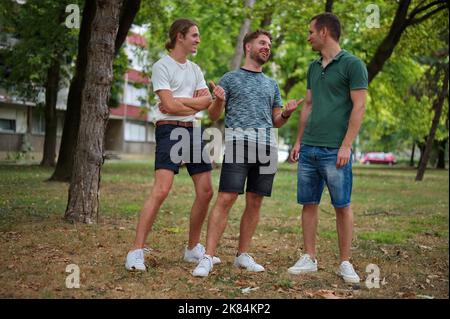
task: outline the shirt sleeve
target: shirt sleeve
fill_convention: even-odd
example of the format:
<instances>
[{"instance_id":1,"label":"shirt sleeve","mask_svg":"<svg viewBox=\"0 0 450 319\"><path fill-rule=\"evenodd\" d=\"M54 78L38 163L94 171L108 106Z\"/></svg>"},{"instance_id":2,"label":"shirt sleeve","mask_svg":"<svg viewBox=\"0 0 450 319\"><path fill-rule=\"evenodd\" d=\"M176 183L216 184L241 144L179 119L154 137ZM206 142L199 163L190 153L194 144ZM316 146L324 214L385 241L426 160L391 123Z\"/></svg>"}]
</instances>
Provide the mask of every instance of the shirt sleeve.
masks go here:
<instances>
[{"instance_id":1,"label":"shirt sleeve","mask_svg":"<svg viewBox=\"0 0 450 319\"><path fill-rule=\"evenodd\" d=\"M229 90L230 92L229 84L227 79L227 75L224 75L219 81L218 85L222 87L224 90L227 97L229 96Z\"/></svg>"},{"instance_id":2,"label":"shirt sleeve","mask_svg":"<svg viewBox=\"0 0 450 319\"><path fill-rule=\"evenodd\" d=\"M281 108L282 106L282 101L280 92L278 84L276 82L274 83L275 89L274 99L273 103L272 108Z\"/></svg>"},{"instance_id":3,"label":"shirt sleeve","mask_svg":"<svg viewBox=\"0 0 450 319\"><path fill-rule=\"evenodd\" d=\"M167 69L164 65L157 63L153 65L152 70L151 83L152 81L153 91L155 92L159 90L168 89L166 90L171 90L169 73Z\"/></svg>"},{"instance_id":4,"label":"shirt sleeve","mask_svg":"<svg viewBox=\"0 0 450 319\"><path fill-rule=\"evenodd\" d=\"M310 90L311 88L310 78L311 68L313 64L311 62L308 67L307 74L307 90Z\"/></svg>"},{"instance_id":5,"label":"shirt sleeve","mask_svg":"<svg viewBox=\"0 0 450 319\"><path fill-rule=\"evenodd\" d=\"M351 90L360 89L367 89L368 87L368 74L366 66L365 66L364 62L359 59L356 59L350 63L349 66L349 78L350 88Z\"/></svg>"},{"instance_id":6,"label":"shirt sleeve","mask_svg":"<svg viewBox=\"0 0 450 319\"><path fill-rule=\"evenodd\" d=\"M205 81L204 76L204 75L201 70L199 66L195 65L196 78L197 82L195 91L203 89L208 88Z\"/></svg>"}]
</instances>

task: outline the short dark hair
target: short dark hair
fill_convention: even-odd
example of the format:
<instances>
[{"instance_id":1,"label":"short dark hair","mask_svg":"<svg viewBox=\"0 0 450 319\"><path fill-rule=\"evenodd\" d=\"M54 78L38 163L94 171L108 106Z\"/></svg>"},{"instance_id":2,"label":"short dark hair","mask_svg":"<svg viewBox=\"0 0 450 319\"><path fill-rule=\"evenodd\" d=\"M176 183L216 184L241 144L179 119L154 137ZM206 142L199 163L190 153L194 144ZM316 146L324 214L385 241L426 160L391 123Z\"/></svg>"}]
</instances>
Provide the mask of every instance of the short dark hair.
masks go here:
<instances>
[{"instance_id":1,"label":"short dark hair","mask_svg":"<svg viewBox=\"0 0 450 319\"><path fill-rule=\"evenodd\" d=\"M192 20L188 19L178 19L173 22L170 28L169 33L169 41L166 42L165 47L168 51L169 51L175 48L176 41L178 33L181 33L185 37L189 30L192 26L198 26L196 22Z\"/></svg>"},{"instance_id":2,"label":"short dark hair","mask_svg":"<svg viewBox=\"0 0 450 319\"><path fill-rule=\"evenodd\" d=\"M257 38L261 35L265 35L266 36L272 41L272 37L270 33L268 31L257 29L259 30L253 31L255 32L250 32L246 34L243 40L243 45L244 57L246 54L246 47L245 49L246 44L252 41Z\"/></svg>"},{"instance_id":3,"label":"short dark hair","mask_svg":"<svg viewBox=\"0 0 450 319\"><path fill-rule=\"evenodd\" d=\"M341 25L339 20L337 16L332 13L327 12L316 15L317 16L312 17L310 21L311 22L315 20L315 28L319 31L323 29L325 27L329 30L331 37L338 42L341 34Z\"/></svg>"}]
</instances>

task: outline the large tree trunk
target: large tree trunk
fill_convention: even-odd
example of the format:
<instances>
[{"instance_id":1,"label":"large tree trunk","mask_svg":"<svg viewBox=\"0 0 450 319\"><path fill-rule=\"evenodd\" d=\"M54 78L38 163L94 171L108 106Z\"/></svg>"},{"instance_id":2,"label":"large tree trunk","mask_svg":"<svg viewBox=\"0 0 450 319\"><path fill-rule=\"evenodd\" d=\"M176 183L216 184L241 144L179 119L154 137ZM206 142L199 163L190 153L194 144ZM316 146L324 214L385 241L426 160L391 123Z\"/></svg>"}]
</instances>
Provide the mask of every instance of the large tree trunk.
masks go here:
<instances>
[{"instance_id":1,"label":"large tree trunk","mask_svg":"<svg viewBox=\"0 0 450 319\"><path fill-rule=\"evenodd\" d=\"M234 70L238 69L241 65L242 59L244 54L243 45L243 40L245 36L249 31L250 29L251 19L247 17L245 17L240 29L240 32L236 43L235 54L232 60L231 65L231 69ZM246 0L245 3L245 9L249 9L253 8L255 1L256 0Z\"/></svg>"},{"instance_id":2,"label":"large tree trunk","mask_svg":"<svg viewBox=\"0 0 450 319\"><path fill-rule=\"evenodd\" d=\"M449 77L449 72L448 67L445 71L445 75L441 91L438 97L435 101L433 107L435 113L427 140L425 150L422 156L422 159L419 165L418 171L416 177L415 181L422 181L426 168L431 151L436 132L442 112L444 101L448 93Z\"/></svg>"},{"instance_id":3,"label":"large tree trunk","mask_svg":"<svg viewBox=\"0 0 450 319\"><path fill-rule=\"evenodd\" d=\"M55 170L50 180L68 182L69 183L73 169L74 156L80 121L80 116L81 96L85 81L88 46L91 30L91 26L95 13L95 1L86 1L83 11L83 14L79 36L78 54L75 74L70 86L65 121L57 165ZM115 42L115 56L125 40L129 30L140 6L141 0L124 0L120 16L120 21L119 28Z\"/></svg>"},{"instance_id":4,"label":"large tree trunk","mask_svg":"<svg viewBox=\"0 0 450 319\"><path fill-rule=\"evenodd\" d=\"M57 164L54 172L50 180L57 181L69 182L71 177L73 165L73 161L77 138L80 119L81 96L84 85L86 72L88 49L88 43L91 36L91 27L95 14L96 6L94 1L86 1L83 11L81 25L78 42L78 52L75 73L70 85L69 90L62 137L61 140Z\"/></svg>"},{"instance_id":5,"label":"large tree trunk","mask_svg":"<svg viewBox=\"0 0 450 319\"><path fill-rule=\"evenodd\" d=\"M100 176L103 161L104 141L104 135L109 115L108 101L113 78L113 64L115 48L115 41L119 26L120 14L123 0L96 0L96 12L92 23L91 36L88 46L88 55L85 86L82 93L81 116L74 162L74 166L69 191L68 203L65 215L66 220L91 223L98 221Z\"/></svg>"},{"instance_id":6,"label":"large tree trunk","mask_svg":"<svg viewBox=\"0 0 450 319\"><path fill-rule=\"evenodd\" d=\"M52 62L47 72L47 79L45 87L45 135L43 153L43 157L40 166L51 167L55 166L56 150L57 119L56 111L57 97L59 88L60 72L61 65L58 57L52 61Z\"/></svg>"}]
</instances>

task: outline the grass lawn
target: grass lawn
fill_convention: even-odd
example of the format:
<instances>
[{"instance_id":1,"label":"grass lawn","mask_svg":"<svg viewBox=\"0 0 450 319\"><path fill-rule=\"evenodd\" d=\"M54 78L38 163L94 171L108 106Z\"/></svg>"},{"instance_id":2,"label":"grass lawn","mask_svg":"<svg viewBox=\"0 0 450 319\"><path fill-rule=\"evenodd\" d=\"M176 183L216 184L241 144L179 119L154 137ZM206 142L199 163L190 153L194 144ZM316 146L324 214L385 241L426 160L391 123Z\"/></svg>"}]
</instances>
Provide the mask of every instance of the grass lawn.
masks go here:
<instances>
[{"instance_id":1,"label":"grass lawn","mask_svg":"<svg viewBox=\"0 0 450 319\"><path fill-rule=\"evenodd\" d=\"M244 196L240 197L230 213L229 222L217 252L222 261L207 279L194 278L191 274L194 265L182 262L182 254L186 244L190 209L194 196L192 182L184 168L176 178L171 194L163 205L146 243L152 250L145 256L149 270L144 273L128 273L124 268L125 256L133 241L138 216L141 206L151 190L153 178L153 164L149 162L129 162L117 161L106 163L102 171L100 221L95 225L69 224L62 220L67 202L68 184L45 182L53 171L35 166L0 165L0 297L5 298L293 298L449 298L449 244L449 171L427 170L423 182L414 182L415 170L398 167L354 167L354 187L352 200L355 216L355 232L352 250L354 266L362 278L361 286L347 286L335 273L338 263L338 251L335 216L327 190L323 194L318 232L318 252L319 270L316 274L295 276L287 273L287 269L297 260L302 249L302 237L300 221L301 206L296 203L296 165L282 164L275 179L273 196L264 200L259 225L253 238L251 254L266 267L266 272L255 274L233 268L232 264L237 245L240 217L244 207ZM66 267L71 264L79 265L80 272L80 289L66 289ZM370 263L378 266L382 282L378 288L368 289L364 281L370 273L365 270ZM217 189L220 170L213 171L213 186ZM243 288L252 288L249 293L243 293ZM202 238L203 244L206 233L204 226Z\"/></svg>"}]
</instances>

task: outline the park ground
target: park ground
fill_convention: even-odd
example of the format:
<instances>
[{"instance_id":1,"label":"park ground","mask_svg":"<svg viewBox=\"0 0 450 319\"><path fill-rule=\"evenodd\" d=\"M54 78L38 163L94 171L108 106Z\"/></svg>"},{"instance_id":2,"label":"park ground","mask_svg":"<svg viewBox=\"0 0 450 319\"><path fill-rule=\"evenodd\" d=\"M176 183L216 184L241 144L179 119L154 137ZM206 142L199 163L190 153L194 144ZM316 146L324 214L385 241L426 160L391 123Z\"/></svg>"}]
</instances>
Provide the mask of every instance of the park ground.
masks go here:
<instances>
[{"instance_id":1,"label":"park ground","mask_svg":"<svg viewBox=\"0 0 450 319\"><path fill-rule=\"evenodd\" d=\"M190 206L194 198L192 183L184 168L176 178L172 192L162 208L147 242L149 252L145 255L148 272L130 273L124 269L124 259L133 242L138 215L142 205L152 188L153 168L151 161L109 161L102 169L101 210L98 224L91 225L67 223L62 219L67 202L68 184L44 181L52 174L51 170L34 166L0 165L0 298L270 298L280 299L301 298L449 298L449 170L428 170L422 183L414 181L416 171L405 167L355 166L354 173L353 205L355 216L355 231L352 251L354 264L363 281L357 286L346 285L335 273L338 263L338 251L334 212L326 190L322 199L318 232L318 250L319 272L308 275L291 275L286 271L298 258L302 249L300 207L296 202L296 165L282 164L276 177L272 197L264 201L260 222L253 239L251 253L266 268L266 272L254 274L234 268L232 264L237 245L240 216L244 206L244 198L240 197L230 213L229 222L217 252L222 260L207 279L194 278L191 274L194 265L182 262L183 249L186 245ZM67 271L66 266L76 264L80 271L80 288L66 288ZM366 280L375 267L379 269L380 283L378 288L369 289ZM220 170L216 168L213 173L213 186L217 189ZM202 237L203 244L206 232L204 226Z\"/></svg>"}]
</instances>

